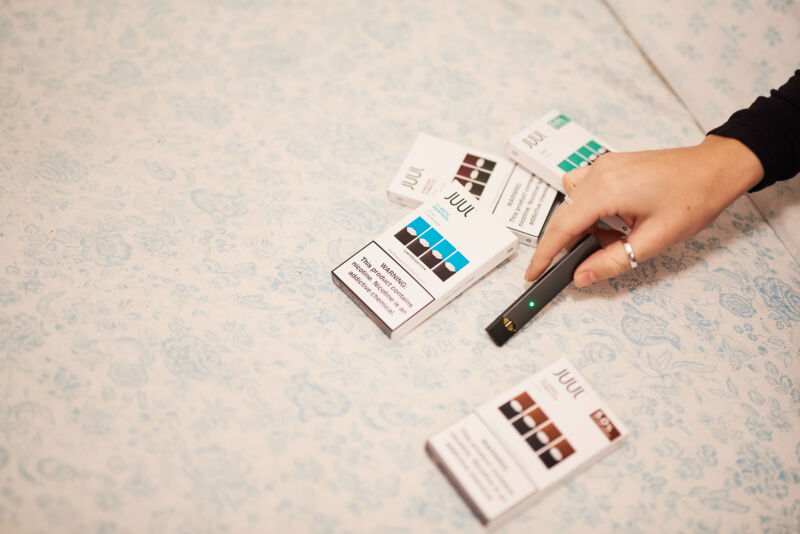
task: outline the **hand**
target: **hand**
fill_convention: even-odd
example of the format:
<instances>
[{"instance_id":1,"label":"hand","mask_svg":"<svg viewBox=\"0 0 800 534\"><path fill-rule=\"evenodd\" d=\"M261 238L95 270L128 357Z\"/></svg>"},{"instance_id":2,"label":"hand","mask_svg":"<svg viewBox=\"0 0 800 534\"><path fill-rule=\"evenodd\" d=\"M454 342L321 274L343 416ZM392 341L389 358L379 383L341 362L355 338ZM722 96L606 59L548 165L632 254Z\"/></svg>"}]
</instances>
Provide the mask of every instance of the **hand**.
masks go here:
<instances>
[{"instance_id":1,"label":"hand","mask_svg":"<svg viewBox=\"0 0 800 534\"><path fill-rule=\"evenodd\" d=\"M561 249L577 240L590 230L605 248L590 256L575 270L574 283L579 287L619 275L630 269L630 262L617 232L596 229L595 222L604 217L618 214L632 229L628 239L638 263L651 258L661 251L694 235L711 223L729 204L760 181L764 172L760 160L744 144L734 139L709 135L699 145L683 148L627 153L609 153L602 156L592 165L569 172L562 179L573 204L563 203L553 216L525 274L525 279L532 281L544 272Z\"/></svg>"}]
</instances>

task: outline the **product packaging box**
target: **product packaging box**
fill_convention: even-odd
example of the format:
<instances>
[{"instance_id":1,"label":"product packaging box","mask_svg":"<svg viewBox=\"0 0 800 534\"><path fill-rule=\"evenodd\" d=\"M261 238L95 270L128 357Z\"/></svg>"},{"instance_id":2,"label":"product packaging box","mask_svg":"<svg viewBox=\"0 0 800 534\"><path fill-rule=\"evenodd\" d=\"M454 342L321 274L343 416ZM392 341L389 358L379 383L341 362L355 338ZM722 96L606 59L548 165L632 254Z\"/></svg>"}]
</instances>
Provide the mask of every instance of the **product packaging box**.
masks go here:
<instances>
[{"instance_id":1,"label":"product packaging box","mask_svg":"<svg viewBox=\"0 0 800 534\"><path fill-rule=\"evenodd\" d=\"M506 155L526 169L534 173L562 194L566 193L563 186L562 177L569 171L590 165L601 155L611 151L608 145L597 136L589 132L581 126L556 110L552 110L541 118L512 137L506 144ZM610 216L601 220L608 226L625 234L629 234L631 230L619 216Z\"/></svg>"},{"instance_id":2,"label":"product packaging box","mask_svg":"<svg viewBox=\"0 0 800 534\"><path fill-rule=\"evenodd\" d=\"M429 200L450 183L457 182L466 188L474 197L519 238L521 243L535 246L549 217L560 202L560 195L539 178L506 158L483 152L438 138L421 132L417 138L389 187L387 195L390 201L411 207L415 207Z\"/></svg>"},{"instance_id":3,"label":"product packaging box","mask_svg":"<svg viewBox=\"0 0 800 534\"><path fill-rule=\"evenodd\" d=\"M490 270L509 257L518 249L518 239L486 210L459 183L450 183L436 195L365 246L332 271L333 282L341 289L392 339L397 339L417 326Z\"/></svg>"},{"instance_id":4,"label":"product packaging box","mask_svg":"<svg viewBox=\"0 0 800 534\"><path fill-rule=\"evenodd\" d=\"M484 525L496 526L522 510L551 490L622 445L629 434L620 421L566 359L560 359L521 383L480 406L464 418L430 438L426 445L426 451Z\"/></svg>"},{"instance_id":5,"label":"product packaging box","mask_svg":"<svg viewBox=\"0 0 800 534\"><path fill-rule=\"evenodd\" d=\"M562 181L563 175L568 171L591 164L601 155L611 150L605 142L556 110L552 110L507 141L506 153L510 158L537 175L560 192L565 193Z\"/></svg>"}]
</instances>

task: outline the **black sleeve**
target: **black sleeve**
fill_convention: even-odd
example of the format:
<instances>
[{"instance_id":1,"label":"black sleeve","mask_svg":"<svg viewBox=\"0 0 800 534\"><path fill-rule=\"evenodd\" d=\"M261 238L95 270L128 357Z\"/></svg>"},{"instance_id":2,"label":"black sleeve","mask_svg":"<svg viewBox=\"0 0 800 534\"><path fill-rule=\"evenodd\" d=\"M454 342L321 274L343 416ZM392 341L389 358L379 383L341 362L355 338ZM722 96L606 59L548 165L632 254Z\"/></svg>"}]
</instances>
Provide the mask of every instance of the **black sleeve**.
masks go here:
<instances>
[{"instance_id":1,"label":"black sleeve","mask_svg":"<svg viewBox=\"0 0 800 534\"><path fill-rule=\"evenodd\" d=\"M710 131L709 134L737 139L747 146L760 160L764 169L764 178L750 190L757 191L778 181L788 179L800 172L800 69L782 86L776 90L772 90L769 97L758 97L749 108L735 112L724 124Z\"/></svg>"}]
</instances>

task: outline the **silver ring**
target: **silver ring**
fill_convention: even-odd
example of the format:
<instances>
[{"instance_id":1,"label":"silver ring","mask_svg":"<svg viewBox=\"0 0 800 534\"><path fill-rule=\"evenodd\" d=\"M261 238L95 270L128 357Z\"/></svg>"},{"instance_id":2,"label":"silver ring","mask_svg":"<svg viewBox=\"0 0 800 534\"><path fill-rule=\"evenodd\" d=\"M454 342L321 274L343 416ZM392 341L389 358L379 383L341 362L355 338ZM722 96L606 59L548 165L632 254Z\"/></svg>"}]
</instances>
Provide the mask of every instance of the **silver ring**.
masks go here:
<instances>
[{"instance_id":1,"label":"silver ring","mask_svg":"<svg viewBox=\"0 0 800 534\"><path fill-rule=\"evenodd\" d=\"M631 246L627 240L626 236L622 235L620 239L626 252L627 253L631 269L637 268L638 264L636 260L634 252Z\"/></svg>"}]
</instances>

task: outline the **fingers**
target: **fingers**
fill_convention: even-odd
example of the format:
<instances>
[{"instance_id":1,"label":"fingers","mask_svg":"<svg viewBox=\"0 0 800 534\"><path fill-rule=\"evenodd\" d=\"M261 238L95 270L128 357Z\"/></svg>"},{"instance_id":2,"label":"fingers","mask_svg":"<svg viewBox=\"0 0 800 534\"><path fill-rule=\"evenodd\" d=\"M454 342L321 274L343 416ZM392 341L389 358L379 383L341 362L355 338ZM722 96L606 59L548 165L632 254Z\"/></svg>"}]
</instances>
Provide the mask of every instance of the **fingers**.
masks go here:
<instances>
[{"instance_id":1,"label":"fingers","mask_svg":"<svg viewBox=\"0 0 800 534\"><path fill-rule=\"evenodd\" d=\"M561 249L585 233L595 222L599 218L595 206L574 205L562 204L553 216L548 226L547 231L538 244L525 275L525 280L532 281L543 273Z\"/></svg>"},{"instance_id":2,"label":"fingers","mask_svg":"<svg viewBox=\"0 0 800 534\"><path fill-rule=\"evenodd\" d=\"M577 287L583 287L600 280L616 277L630 270L631 266L630 259L618 232L607 230L600 230L594 234L604 248L587 258L576 270L573 280ZM660 246L658 233L650 229L655 225L643 224L628 236L627 240L633 251L635 259L639 263L651 257Z\"/></svg>"},{"instance_id":3,"label":"fingers","mask_svg":"<svg viewBox=\"0 0 800 534\"><path fill-rule=\"evenodd\" d=\"M585 234L581 234L569 240L564 246L564 250L571 250L578 242L582 240ZM600 230L597 224L593 224L587 231L586 233L594 234ZM609 239L609 244L611 241Z\"/></svg>"},{"instance_id":4,"label":"fingers","mask_svg":"<svg viewBox=\"0 0 800 534\"><path fill-rule=\"evenodd\" d=\"M591 228L593 234L596 229L595 222L603 217L618 212L619 197L613 192L618 188L614 184L620 180L611 180L615 175L606 176L612 163L607 157L607 161L599 161L594 165L576 169L565 174L562 180L569 201L561 205L550 221L546 232L539 243L524 276L526 280L532 281L542 274L561 250L576 242ZM623 264L618 262L615 268L611 265L615 260L613 255L602 256L609 265L598 264L598 270L587 270L584 274L585 284L600 279L601 274L605 278L615 274L603 274L614 272L620 273L630 266L626 254L621 258L627 261Z\"/></svg>"},{"instance_id":5,"label":"fingers","mask_svg":"<svg viewBox=\"0 0 800 534\"><path fill-rule=\"evenodd\" d=\"M589 170L589 166L576 169L565 174L562 178L562 182L564 187L565 193L571 197L576 189L577 185L583 178Z\"/></svg>"},{"instance_id":6,"label":"fingers","mask_svg":"<svg viewBox=\"0 0 800 534\"><path fill-rule=\"evenodd\" d=\"M628 255L624 248L618 232L611 230L601 230L593 234L604 248L596 252L579 265L574 274L573 281L577 287L584 287L598 281L617 276L631 269Z\"/></svg>"}]
</instances>

